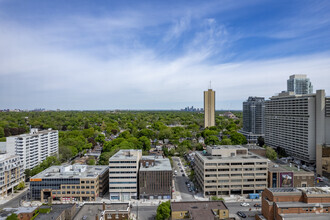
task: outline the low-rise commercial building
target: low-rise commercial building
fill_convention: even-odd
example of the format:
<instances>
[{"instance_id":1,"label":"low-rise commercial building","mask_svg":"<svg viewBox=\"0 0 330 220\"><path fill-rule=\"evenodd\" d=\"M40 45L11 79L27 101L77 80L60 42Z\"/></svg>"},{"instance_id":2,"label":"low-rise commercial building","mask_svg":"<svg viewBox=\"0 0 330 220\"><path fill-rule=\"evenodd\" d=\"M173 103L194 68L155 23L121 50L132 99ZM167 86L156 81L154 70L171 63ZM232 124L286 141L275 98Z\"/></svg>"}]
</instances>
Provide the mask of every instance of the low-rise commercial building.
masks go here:
<instances>
[{"instance_id":1,"label":"low-rise commercial building","mask_svg":"<svg viewBox=\"0 0 330 220\"><path fill-rule=\"evenodd\" d=\"M271 162L269 163L268 172L268 187L274 188L285 187L312 187L315 185L314 182L314 173L310 171L306 171L291 164L276 164Z\"/></svg>"},{"instance_id":2,"label":"low-rise commercial building","mask_svg":"<svg viewBox=\"0 0 330 220\"><path fill-rule=\"evenodd\" d=\"M262 193L262 213L255 216L257 220L266 220L302 219L330 219L330 191L329 187L309 187L305 188L269 188L265 189Z\"/></svg>"},{"instance_id":3,"label":"low-rise commercial building","mask_svg":"<svg viewBox=\"0 0 330 220\"><path fill-rule=\"evenodd\" d=\"M96 201L96 197L103 195L108 192L109 176L108 166L98 166L76 165L71 165L67 166L53 166L30 178L30 187L32 200L40 200L43 202L50 197L55 200L66 201Z\"/></svg>"},{"instance_id":4,"label":"low-rise commercial building","mask_svg":"<svg viewBox=\"0 0 330 220\"><path fill-rule=\"evenodd\" d=\"M24 181L24 173L23 164L19 156L6 154L0 154L0 189L1 197L6 196L8 192L14 192L14 187L18 185L20 182Z\"/></svg>"},{"instance_id":5,"label":"low-rise commercial building","mask_svg":"<svg viewBox=\"0 0 330 220\"><path fill-rule=\"evenodd\" d=\"M39 211L38 215L33 219L36 220L72 220L74 216L76 213L76 204L52 204L51 206L45 205L40 206L38 210L40 210Z\"/></svg>"},{"instance_id":6,"label":"low-rise commercial building","mask_svg":"<svg viewBox=\"0 0 330 220\"><path fill-rule=\"evenodd\" d=\"M172 178L173 174L171 165L169 159L157 156L143 156L140 161L139 180L139 199L172 199Z\"/></svg>"},{"instance_id":7,"label":"low-rise commercial building","mask_svg":"<svg viewBox=\"0 0 330 220\"><path fill-rule=\"evenodd\" d=\"M37 216L38 211L39 207L37 206L30 206L32 207L27 207L9 208L5 208L1 210L0 215L0 220L5 220L10 216L13 214L15 214L17 215L17 219L22 220L29 220L36 216Z\"/></svg>"},{"instance_id":8,"label":"low-rise commercial building","mask_svg":"<svg viewBox=\"0 0 330 220\"><path fill-rule=\"evenodd\" d=\"M133 199L137 199L138 195L138 178L139 162L142 156L142 150L136 150L132 149L130 150L121 150L119 151L109 159L109 184L110 200L121 201Z\"/></svg>"},{"instance_id":9,"label":"low-rise commercial building","mask_svg":"<svg viewBox=\"0 0 330 220\"><path fill-rule=\"evenodd\" d=\"M188 202L171 202L171 218L172 220L179 219L210 219L214 220L215 219L229 219L229 211L227 207L224 202L220 201L190 201Z\"/></svg>"},{"instance_id":10,"label":"low-rise commercial building","mask_svg":"<svg viewBox=\"0 0 330 220\"><path fill-rule=\"evenodd\" d=\"M195 174L198 185L202 189L204 196L225 195L238 194L259 193L267 187L268 161L267 159L251 153L244 147L236 145L234 146L227 145L225 146L208 146L206 151L197 151L195 157Z\"/></svg>"},{"instance_id":11,"label":"low-rise commercial building","mask_svg":"<svg viewBox=\"0 0 330 220\"><path fill-rule=\"evenodd\" d=\"M114 219L119 220L124 220L131 219L130 216L130 207L129 203L94 203L90 204L86 203L80 209L73 219L74 220L79 220L83 219L90 220L101 219L106 220L110 220Z\"/></svg>"}]
</instances>

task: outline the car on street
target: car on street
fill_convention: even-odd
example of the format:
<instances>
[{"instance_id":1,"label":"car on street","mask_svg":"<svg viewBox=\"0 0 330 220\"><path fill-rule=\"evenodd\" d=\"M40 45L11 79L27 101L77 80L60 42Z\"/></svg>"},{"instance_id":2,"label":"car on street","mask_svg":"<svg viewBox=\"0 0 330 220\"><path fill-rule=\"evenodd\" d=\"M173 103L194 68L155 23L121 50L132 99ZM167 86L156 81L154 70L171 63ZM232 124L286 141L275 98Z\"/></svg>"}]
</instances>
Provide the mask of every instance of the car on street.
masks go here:
<instances>
[{"instance_id":1,"label":"car on street","mask_svg":"<svg viewBox=\"0 0 330 220\"><path fill-rule=\"evenodd\" d=\"M318 182L323 182L325 180L321 177L317 177L316 180L320 181Z\"/></svg>"},{"instance_id":2,"label":"car on street","mask_svg":"<svg viewBox=\"0 0 330 220\"><path fill-rule=\"evenodd\" d=\"M191 192L193 190L190 188L188 188L188 191Z\"/></svg>"},{"instance_id":3,"label":"car on street","mask_svg":"<svg viewBox=\"0 0 330 220\"><path fill-rule=\"evenodd\" d=\"M187 187L190 187L190 184L188 182Z\"/></svg>"},{"instance_id":4,"label":"car on street","mask_svg":"<svg viewBox=\"0 0 330 220\"><path fill-rule=\"evenodd\" d=\"M253 205L255 206L253 207L261 207L261 204L257 203Z\"/></svg>"},{"instance_id":5,"label":"car on street","mask_svg":"<svg viewBox=\"0 0 330 220\"><path fill-rule=\"evenodd\" d=\"M243 218L246 218L246 216L243 212L239 211L238 210L237 215Z\"/></svg>"},{"instance_id":6,"label":"car on street","mask_svg":"<svg viewBox=\"0 0 330 220\"><path fill-rule=\"evenodd\" d=\"M188 184L190 182L186 181L185 180L185 184Z\"/></svg>"},{"instance_id":7,"label":"car on street","mask_svg":"<svg viewBox=\"0 0 330 220\"><path fill-rule=\"evenodd\" d=\"M183 176L185 176L184 172L182 175Z\"/></svg>"},{"instance_id":8,"label":"car on street","mask_svg":"<svg viewBox=\"0 0 330 220\"><path fill-rule=\"evenodd\" d=\"M246 203L244 202L240 204L241 206L245 207L249 206L249 203Z\"/></svg>"},{"instance_id":9,"label":"car on street","mask_svg":"<svg viewBox=\"0 0 330 220\"><path fill-rule=\"evenodd\" d=\"M182 169L181 172L184 172Z\"/></svg>"}]
</instances>

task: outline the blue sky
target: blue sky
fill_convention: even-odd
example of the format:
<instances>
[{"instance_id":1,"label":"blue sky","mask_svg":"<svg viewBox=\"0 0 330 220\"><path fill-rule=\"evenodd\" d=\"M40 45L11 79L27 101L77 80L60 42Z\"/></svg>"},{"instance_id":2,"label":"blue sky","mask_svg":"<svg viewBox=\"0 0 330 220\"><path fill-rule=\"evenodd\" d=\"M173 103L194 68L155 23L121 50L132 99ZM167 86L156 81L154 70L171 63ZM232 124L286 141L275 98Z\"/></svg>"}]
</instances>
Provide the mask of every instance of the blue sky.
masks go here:
<instances>
[{"instance_id":1,"label":"blue sky","mask_svg":"<svg viewBox=\"0 0 330 220\"><path fill-rule=\"evenodd\" d=\"M216 93L216 109L242 109L242 102L250 96L262 96L267 98L286 89L286 80L293 74L307 74L316 89L325 89L330 95L330 1L268 1L262 0L240 1L87 1L80 0L62 1L32 0L28 1L0 0L0 109L11 108L32 109L37 108L58 109L178 109L193 105L201 108L203 104L203 90L207 89L210 81Z\"/></svg>"}]
</instances>

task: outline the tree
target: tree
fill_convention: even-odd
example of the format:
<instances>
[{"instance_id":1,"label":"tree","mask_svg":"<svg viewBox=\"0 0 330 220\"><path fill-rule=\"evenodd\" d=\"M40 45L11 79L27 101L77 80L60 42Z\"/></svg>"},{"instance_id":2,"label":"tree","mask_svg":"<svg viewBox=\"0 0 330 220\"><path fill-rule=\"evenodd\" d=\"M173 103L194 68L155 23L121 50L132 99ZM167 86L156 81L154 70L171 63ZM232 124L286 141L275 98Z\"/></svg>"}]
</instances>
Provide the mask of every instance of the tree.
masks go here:
<instances>
[{"instance_id":1,"label":"tree","mask_svg":"<svg viewBox=\"0 0 330 220\"><path fill-rule=\"evenodd\" d=\"M158 206L156 216L156 220L164 220L169 219L170 215L170 201L166 201L168 202L163 202Z\"/></svg>"},{"instance_id":2,"label":"tree","mask_svg":"<svg viewBox=\"0 0 330 220\"><path fill-rule=\"evenodd\" d=\"M279 157L287 157L288 155L285 150L285 149L281 147L277 147L277 152Z\"/></svg>"},{"instance_id":3,"label":"tree","mask_svg":"<svg viewBox=\"0 0 330 220\"><path fill-rule=\"evenodd\" d=\"M105 136L103 134L99 134L95 139L95 141L101 144L102 146L105 142Z\"/></svg>"},{"instance_id":4,"label":"tree","mask_svg":"<svg viewBox=\"0 0 330 220\"><path fill-rule=\"evenodd\" d=\"M4 128L2 127L0 127L0 138L5 137Z\"/></svg>"},{"instance_id":5,"label":"tree","mask_svg":"<svg viewBox=\"0 0 330 220\"><path fill-rule=\"evenodd\" d=\"M14 213L12 214L5 219L7 220L19 220L17 214Z\"/></svg>"},{"instance_id":6,"label":"tree","mask_svg":"<svg viewBox=\"0 0 330 220\"><path fill-rule=\"evenodd\" d=\"M211 135L212 136L208 136L205 140L205 144L208 145L219 145L220 143L220 142L217 136Z\"/></svg>"},{"instance_id":7,"label":"tree","mask_svg":"<svg viewBox=\"0 0 330 220\"><path fill-rule=\"evenodd\" d=\"M28 180L31 176L31 170L29 169L25 169L25 173L24 171L26 180Z\"/></svg>"},{"instance_id":8,"label":"tree","mask_svg":"<svg viewBox=\"0 0 330 220\"><path fill-rule=\"evenodd\" d=\"M226 137L225 137L221 140L220 145L232 145L232 143L230 139Z\"/></svg>"},{"instance_id":9,"label":"tree","mask_svg":"<svg viewBox=\"0 0 330 220\"><path fill-rule=\"evenodd\" d=\"M265 143L264 140L265 139L261 136L259 136L257 140L257 142L258 146L263 147Z\"/></svg>"},{"instance_id":10,"label":"tree","mask_svg":"<svg viewBox=\"0 0 330 220\"><path fill-rule=\"evenodd\" d=\"M221 197L213 196L211 198L212 201L223 201L225 200Z\"/></svg>"},{"instance_id":11,"label":"tree","mask_svg":"<svg viewBox=\"0 0 330 220\"><path fill-rule=\"evenodd\" d=\"M141 142L143 150L146 151L148 151L152 148L151 147L150 139L145 136L143 136L139 138L140 143Z\"/></svg>"},{"instance_id":12,"label":"tree","mask_svg":"<svg viewBox=\"0 0 330 220\"><path fill-rule=\"evenodd\" d=\"M236 132L232 132L230 135L230 138L233 145L240 145L247 144L247 142L246 137L242 134Z\"/></svg>"},{"instance_id":13,"label":"tree","mask_svg":"<svg viewBox=\"0 0 330 220\"><path fill-rule=\"evenodd\" d=\"M187 151L187 147L184 145L179 145L176 150L179 154L181 156L183 156Z\"/></svg>"},{"instance_id":14,"label":"tree","mask_svg":"<svg viewBox=\"0 0 330 220\"><path fill-rule=\"evenodd\" d=\"M87 161L87 165L95 165L96 164L95 159L90 159Z\"/></svg>"},{"instance_id":15,"label":"tree","mask_svg":"<svg viewBox=\"0 0 330 220\"><path fill-rule=\"evenodd\" d=\"M277 154L273 148L266 146L266 157L271 160L273 160L277 159Z\"/></svg>"},{"instance_id":16,"label":"tree","mask_svg":"<svg viewBox=\"0 0 330 220\"><path fill-rule=\"evenodd\" d=\"M22 181L14 188L17 190L21 190L25 188L25 183L26 182Z\"/></svg>"}]
</instances>

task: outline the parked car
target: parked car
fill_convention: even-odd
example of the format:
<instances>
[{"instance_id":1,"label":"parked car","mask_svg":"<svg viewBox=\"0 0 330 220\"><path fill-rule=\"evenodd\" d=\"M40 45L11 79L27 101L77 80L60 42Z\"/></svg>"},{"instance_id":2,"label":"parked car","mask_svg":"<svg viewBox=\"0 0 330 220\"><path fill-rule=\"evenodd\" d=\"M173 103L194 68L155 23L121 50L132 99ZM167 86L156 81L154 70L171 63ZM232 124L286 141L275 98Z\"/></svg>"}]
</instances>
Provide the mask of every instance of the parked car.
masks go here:
<instances>
[{"instance_id":1,"label":"parked car","mask_svg":"<svg viewBox=\"0 0 330 220\"><path fill-rule=\"evenodd\" d=\"M191 192L193 190L190 188L188 188L188 191Z\"/></svg>"},{"instance_id":2,"label":"parked car","mask_svg":"<svg viewBox=\"0 0 330 220\"><path fill-rule=\"evenodd\" d=\"M249 203L246 203L244 202L240 204L241 206L245 207L249 206Z\"/></svg>"},{"instance_id":3,"label":"parked car","mask_svg":"<svg viewBox=\"0 0 330 220\"><path fill-rule=\"evenodd\" d=\"M190 187L190 184L188 182L187 186Z\"/></svg>"},{"instance_id":4,"label":"parked car","mask_svg":"<svg viewBox=\"0 0 330 220\"><path fill-rule=\"evenodd\" d=\"M183 176L185 176L184 172L182 175Z\"/></svg>"},{"instance_id":5,"label":"parked car","mask_svg":"<svg viewBox=\"0 0 330 220\"><path fill-rule=\"evenodd\" d=\"M325 180L321 177L317 177L316 180L320 181L318 182L323 182Z\"/></svg>"},{"instance_id":6,"label":"parked car","mask_svg":"<svg viewBox=\"0 0 330 220\"><path fill-rule=\"evenodd\" d=\"M257 203L253 205L255 206L253 207L261 207L261 204Z\"/></svg>"},{"instance_id":7,"label":"parked car","mask_svg":"<svg viewBox=\"0 0 330 220\"><path fill-rule=\"evenodd\" d=\"M182 169L181 172L184 172Z\"/></svg>"},{"instance_id":8,"label":"parked car","mask_svg":"<svg viewBox=\"0 0 330 220\"><path fill-rule=\"evenodd\" d=\"M246 216L243 212L239 211L238 210L237 215L243 218L246 218Z\"/></svg>"}]
</instances>

